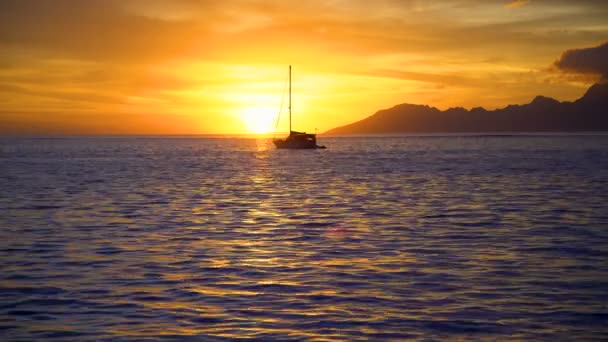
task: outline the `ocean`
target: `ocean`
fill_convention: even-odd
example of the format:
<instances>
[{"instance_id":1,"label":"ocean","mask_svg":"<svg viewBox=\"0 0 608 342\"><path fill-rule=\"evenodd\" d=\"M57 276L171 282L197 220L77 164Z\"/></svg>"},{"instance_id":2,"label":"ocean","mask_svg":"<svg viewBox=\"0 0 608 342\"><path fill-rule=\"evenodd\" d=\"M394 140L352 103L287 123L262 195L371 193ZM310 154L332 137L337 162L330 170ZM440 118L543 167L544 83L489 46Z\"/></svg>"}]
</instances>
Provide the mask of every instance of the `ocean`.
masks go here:
<instances>
[{"instance_id":1,"label":"ocean","mask_svg":"<svg viewBox=\"0 0 608 342\"><path fill-rule=\"evenodd\" d=\"M269 139L250 138L112 136L108 137L1 137L0 146L0 341L221 341L247 339L263 341L450 340L608 340L608 135L550 135L474 136L460 135L344 137L320 138L326 150L276 150Z\"/></svg>"}]
</instances>

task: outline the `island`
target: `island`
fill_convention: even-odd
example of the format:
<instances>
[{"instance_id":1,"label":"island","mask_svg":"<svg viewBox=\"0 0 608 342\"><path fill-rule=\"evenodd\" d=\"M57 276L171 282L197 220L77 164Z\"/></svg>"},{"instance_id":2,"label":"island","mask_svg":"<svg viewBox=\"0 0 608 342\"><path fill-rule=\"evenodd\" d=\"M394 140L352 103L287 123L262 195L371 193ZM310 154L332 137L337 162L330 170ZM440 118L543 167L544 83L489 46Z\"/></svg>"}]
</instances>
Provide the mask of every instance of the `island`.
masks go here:
<instances>
[{"instance_id":1,"label":"island","mask_svg":"<svg viewBox=\"0 0 608 342\"><path fill-rule=\"evenodd\" d=\"M487 110L478 106L469 110L460 107L447 109L443 111L427 105L400 104L388 109L381 110L362 120L326 131L325 135L408 133L489 133L496 132L500 133L515 132L575 132L608 131L608 82L595 84L590 87L582 97L572 102L561 102L548 97L538 96L530 103L521 105L510 105L504 108L493 110Z\"/></svg>"}]
</instances>

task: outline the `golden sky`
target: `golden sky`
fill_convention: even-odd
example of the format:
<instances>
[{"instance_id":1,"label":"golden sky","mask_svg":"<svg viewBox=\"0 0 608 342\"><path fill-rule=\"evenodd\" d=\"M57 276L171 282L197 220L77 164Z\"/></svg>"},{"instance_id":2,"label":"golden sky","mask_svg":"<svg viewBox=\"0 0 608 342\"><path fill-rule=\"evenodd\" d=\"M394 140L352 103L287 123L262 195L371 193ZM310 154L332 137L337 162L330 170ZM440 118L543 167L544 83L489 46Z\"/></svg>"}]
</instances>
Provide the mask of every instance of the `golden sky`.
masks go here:
<instances>
[{"instance_id":1,"label":"golden sky","mask_svg":"<svg viewBox=\"0 0 608 342\"><path fill-rule=\"evenodd\" d=\"M608 39L608 1L519 0L515 1L319 0L293 1L229 0L1 0L0 7L0 133L75 134L225 134L255 133L273 130L285 86L288 65L293 65L293 129L319 132L365 118L380 109L402 103L429 104L439 108L484 106L489 109L528 102L540 94L564 101L580 97L597 76L564 74L552 64L567 50L598 45ZM287 131L286 120L281 121L279 131Z\"/></svg>"}]
</instances>

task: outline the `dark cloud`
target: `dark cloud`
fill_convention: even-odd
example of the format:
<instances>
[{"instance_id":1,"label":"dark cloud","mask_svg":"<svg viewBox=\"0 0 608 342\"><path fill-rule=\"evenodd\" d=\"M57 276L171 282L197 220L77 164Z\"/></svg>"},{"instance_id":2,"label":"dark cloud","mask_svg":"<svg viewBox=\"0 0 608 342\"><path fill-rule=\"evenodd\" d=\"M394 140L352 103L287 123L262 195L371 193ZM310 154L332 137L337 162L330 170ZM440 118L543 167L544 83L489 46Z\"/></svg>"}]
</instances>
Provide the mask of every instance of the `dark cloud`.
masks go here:
<instances>
[{"instance_id":1,"label":"dark cloud","mask_svg":"<svg viewBox=\"0 0 608 342\"><path fill-rule=\"evenodd\" d=\"M608 80L608 41L594 47L568 50L563 53L559 60L555 61L555 66L560 69L567 72L586 74L593 74L600 75L603 80Z\"/></svg>"}]
</instances>

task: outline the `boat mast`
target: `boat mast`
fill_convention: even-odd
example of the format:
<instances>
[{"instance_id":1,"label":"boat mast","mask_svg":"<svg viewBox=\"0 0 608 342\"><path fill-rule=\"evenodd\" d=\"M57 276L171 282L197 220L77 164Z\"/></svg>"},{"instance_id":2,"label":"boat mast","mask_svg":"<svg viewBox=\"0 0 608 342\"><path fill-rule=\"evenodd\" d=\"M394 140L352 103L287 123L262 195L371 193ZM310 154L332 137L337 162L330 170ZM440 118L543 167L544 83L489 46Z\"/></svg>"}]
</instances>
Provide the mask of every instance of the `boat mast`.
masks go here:
<instances>
[{"instance_id":1,"label":"boat mast","mask_svg":"<svg viewBox=\"0 0 608 342\"><path fill-rule=\"evenodd\" d=\"M292 130L291 121L291 65L289 65L289 107L288 105L289 111L289 129L290 135Z\"/></svg>"}]
</instances>

